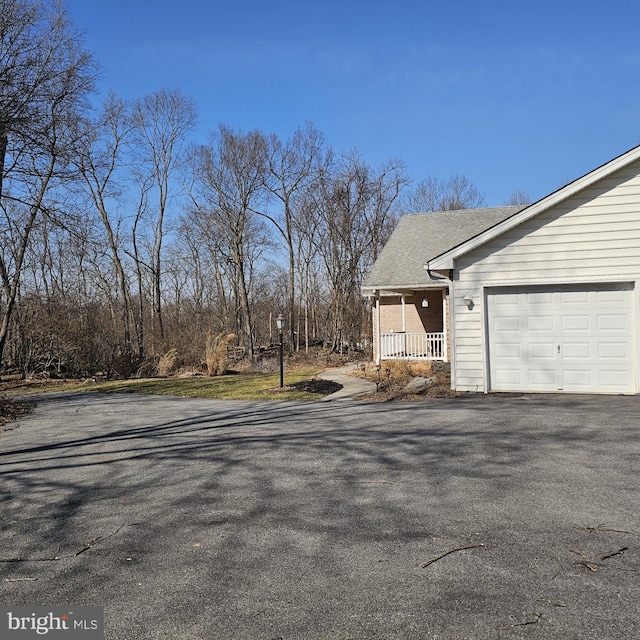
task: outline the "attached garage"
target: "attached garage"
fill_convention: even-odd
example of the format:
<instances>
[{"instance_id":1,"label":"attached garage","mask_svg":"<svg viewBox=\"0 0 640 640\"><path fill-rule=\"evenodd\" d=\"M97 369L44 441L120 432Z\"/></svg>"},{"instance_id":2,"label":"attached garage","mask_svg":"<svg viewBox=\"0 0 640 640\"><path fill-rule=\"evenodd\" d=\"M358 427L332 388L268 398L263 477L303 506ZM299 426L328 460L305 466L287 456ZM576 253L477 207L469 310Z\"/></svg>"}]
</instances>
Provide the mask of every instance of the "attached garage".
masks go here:
<instances>
[{"instance_id":1,"label":"attached garage","mask_svg":"<svg viewBox=\"0 0 640 640\"><path fill-rule=\"evenodd\" d=\"M437 287L448 292L443 331L446 357L451 361L451 388L463 392L486 392L495 391L639 394L640 390L640 204L640 146L637 146L528 206L405 216L376 264L366 290L378 300L384 290L417 291L424 287ZM424 279L417 277L421 266ZM381 335L378 329L378 354Z\"/></svg>"},{"instance_id":2,"label":"attached garage","mask_svg":"<svg viewBox=\"0 0 640 640\"><path fill-rule=\"evenodd\" d=\"M455 390L477 392L502 391L636 394L640 391L640 345L637 338L640 315L640 145L612 160L428 262L427 270L448 280L453 291L450 304L451 367L452 385Z\"/></svg>"},{"instance_id":3,"label":"attached garage","mask_svg":"<svg viewBox=\"0 0 640 640\"><path fill-rule=\"evenodd\" d=\"M515 391L613 393L633 393L636 388L634 289L632 283L594 284L489 288L486 293L489 388L495 391Z\"/></svg>"}]
</instances>

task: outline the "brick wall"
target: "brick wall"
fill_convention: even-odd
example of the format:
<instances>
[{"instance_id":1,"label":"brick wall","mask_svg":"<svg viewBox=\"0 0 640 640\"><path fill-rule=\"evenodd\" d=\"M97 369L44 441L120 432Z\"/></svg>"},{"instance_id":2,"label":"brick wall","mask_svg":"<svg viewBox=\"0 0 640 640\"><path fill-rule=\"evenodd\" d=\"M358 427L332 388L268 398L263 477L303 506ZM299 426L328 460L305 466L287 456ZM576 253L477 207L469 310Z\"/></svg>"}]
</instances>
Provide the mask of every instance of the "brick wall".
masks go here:
<instances>
[{"instance_id":1,"label":"brick wall","mask_svg":"<svg viewBox=\"0 0 640 640\"><path fill-rule=\"evenodd\" d=\"M430 333L443 331L442 304L442 294L440 290L430 290L420 295L405 296L405 329L407 333ZM380 298L380 313L381 333L398 332L403 331L402 320L402 305L400 296ZM425 297L428 301L428 307L422 307L422 301Z\"/></svg>"}]
</instances>

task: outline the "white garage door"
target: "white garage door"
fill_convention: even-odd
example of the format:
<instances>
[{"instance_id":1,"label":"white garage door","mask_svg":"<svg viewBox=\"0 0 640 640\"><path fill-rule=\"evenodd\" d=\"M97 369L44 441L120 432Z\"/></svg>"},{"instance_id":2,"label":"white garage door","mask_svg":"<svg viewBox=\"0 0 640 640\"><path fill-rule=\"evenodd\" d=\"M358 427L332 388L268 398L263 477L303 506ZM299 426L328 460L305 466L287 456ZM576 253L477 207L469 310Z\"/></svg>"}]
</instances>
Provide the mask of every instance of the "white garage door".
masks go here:
<instances>
[{"instance_id":1,"label":"white garage door","mask_svg":"<svg viewBox=\"0 0 640 640\"><path fill-rule=\"evenodd\" d=\"M635 368L634 296L632 284L598 285L587 286L506 288L487 291L488 332L490 367L490 389L497 390L632 393L636 391Z\"/></svg>"}]
</instances>

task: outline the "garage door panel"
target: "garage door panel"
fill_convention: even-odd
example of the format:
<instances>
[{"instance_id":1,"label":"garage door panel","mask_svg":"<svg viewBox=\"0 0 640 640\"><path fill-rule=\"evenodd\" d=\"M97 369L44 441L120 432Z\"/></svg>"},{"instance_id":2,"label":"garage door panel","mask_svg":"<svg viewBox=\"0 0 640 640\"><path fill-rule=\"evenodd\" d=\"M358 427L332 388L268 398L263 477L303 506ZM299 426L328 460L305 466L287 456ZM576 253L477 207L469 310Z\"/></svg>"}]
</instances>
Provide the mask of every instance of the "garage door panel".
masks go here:
<instances>
[{"instance_id":1,"label":"garage door panel","mask_svg":"<svg viewBox=\"0 0 640 640\"><path fill-rule=\"evenodd\" d=\"M626 332L628 329L627 317L621 314L603 314L598 316L597 323L598 331L603 332Z\"/></svg>"},{"instance_id":2,"label":"garage door panel","mask_svg":"<svg viewBox=\"0 0 640 640\"><path fill-rule=\"evenodd\" d=\"M502 316L496 319L495 330L497 332L520 332L520 316Z\"/></svg>"},{"instance_id":3,"label":"garage door panel","mask_svg":"<svg viewBox=\"0 0 640 640\"><path fill-rule=\"evenodd\" d=\"M496 353L499 358L503 358L518 359L521 357L521 345L519 342L507 343L502 343L496 345Z\"/></svg>"},{"instance_id":4,"label":"garage door panel","mask_svg":"<svg viewBox=\"0 0 640 640\"><path fill-rule=\"evenodd\" d=\"M490 388L494 390L604 392L636 392L636 379L634 293L632 284L601 284L591 285L509 288L490 290L487 294L487 308Z\"/></svg>"},{"instance_id":5,"label":"garage door panel","mask_svg":"<svg viewBox=\"0 0 640 640\"><path fill-rule=\"evenodd\" d=\"M579 315L564 315L560 318L561 324L561 330L564 332L587 332L591 330L591 316L584 314Z\"/></svg>"},{"instance_id":6,"label":"garage door panel","mask_svg":"<svg viewBox=\"0 0 640 640\"><path fill-rule=\"evenodd\" d=\"M625 342L600 342L598 345L598 356L600 360L605 360L609 359L616 360L622 360L630 362L632 359L628 344Z\"/></svg>"},{"instance_id":7,"label":"garage door panel","mask_svg":"<svg viewBox=\"0 0 640 640\"><path fill-rule=\"evenodd\" d=\"M590 391L594 387L591 369L576 369L564 368L561 372L561 390L577 390Z\"/></svg>"},{"instance_id":8,"label":"garage door panel","mask_svg":"<svg viewBox=\"0 0 640 640\"><path fill-rule=\"evenodd\" d=\"M527 354L530 360L535 360L544 359L551 360L555 360L555 352L556 350L555 343L527 343Z\"/></svg>"},{"instance_id":9,"label":"garage door panel","mask_svg":"<svg viewBox=\"0 0 640 640\"><path fill-rule=\"evenodd\" d=\"M529 377L528 375L531 390L546 390L548 386L555 383L555 368L532 368L529 369Z\"/></svg>"},{"instance_id":10,"label":"garage door panel","mask_svg":"<svg viewBox=\"0 0 640 640\"><path fill-rule=\"evenodd\" d=\"M539 305L550 304L552 301L552 292L539 291L537 292L532 292L520 294L524 299L525 303L528 305Z\"/></svg>"},{"instance_id":11,"label":"garage door panel","mask_svg":"<svg viewBox=\"0 0 640 640\"><path fill-rule=\"evenodd\" d=\"M591 342L583 342L581 343L575 342L573 343L564 343L561 348L564 354L564 358L569 359L584 359L589 360L593 359L592 346Z\"/></svg>"},{"instance_id":12,"label":"garage door panel","mask_svg":"<svg viewBox=\"0 0 640 640\"><path fill-rule=\"evenodd\" d=\"M517 305L517 299L519 294L510 294L506 291L504 294L495 300L495 306L506 306L513 305L515 300Z\"/></svg>"},{"instance_id":13,"label":"garage door panel","mask_svg":"<svg viewBox=\"0 0 640 640\"><path fill-rule=\"evenodd\" d=\"M516 388L522 385L522 372L513 368L503 369L498 368L495 373L496 383L503 386L508 387L512 386Z\"/></svg>"},{"instance_id":14,"label":"garage door panel","mask_svg":"<svg viewBox=\"0 0 640 640\"><path fill-rule=\"evenodd\" d=\"M536 332L550 332L554 331L554 315L534 315L527 317L526 327L529 332L535 331Z\"/></svg>"},{"instance_id":15,"label":"garage door panel","mask_svg":"<svg viewBox=\"0 0 640 640\"><path fill-rule=\"evenodd\" d=\"M604 390L608 390L612 392L619 392L619 389L626 387L633 383L630 375L625 372L618 370L610 370L604 369L599 372L599 385Z\"/></svg>"},{"instance_id":16,"label":"garage door panel","mask_svg":"<svg viewBox=\"0 0 640 640\"><path fill-rule=\"evenodd\" d=\"M589 298L590 292L586 291L559 291L560 301L564 306L578 304L582 306L589 302Z\"/></svg>"},{"instance_id":17,"label":"garage door panel","mask_svg":"<svg viewBox=\"0 0 640 640\"><path fill-rule=\"evenodd\" d=\"M598 303L624 303L626 292L626 290L620 289L616 290L612 289L610 290L602 290L596 292L596 299Z\"/></svg>"}]
</instances>

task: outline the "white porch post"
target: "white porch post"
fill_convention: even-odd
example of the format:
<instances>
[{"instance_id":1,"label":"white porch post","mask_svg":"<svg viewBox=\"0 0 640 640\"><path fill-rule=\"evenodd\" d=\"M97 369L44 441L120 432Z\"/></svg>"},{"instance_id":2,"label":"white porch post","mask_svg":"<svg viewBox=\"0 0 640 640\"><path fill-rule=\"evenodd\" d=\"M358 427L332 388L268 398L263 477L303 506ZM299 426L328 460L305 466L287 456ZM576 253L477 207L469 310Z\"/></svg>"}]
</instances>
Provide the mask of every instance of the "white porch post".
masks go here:
<instances>
[{"instance_id":1,"label":"white porch post","mask_svg":"<svg viewBox=\"0 0 640 640\"><path fill-rule=\"evenodd\" d=\"M405 294L401 295L402 316L402 333L406 332L406 325L405 304Z\"/></svg>"},{"instance_id":2,"label":"white porch post","mask_svg":"<svg viewBox=\"0 0 640 640\"><path fill-rule=\"evenodd\" d=\"M381 334L380 321L381 317L380 302L380 297L378 292L375 298L375 337L376 353L375 364L379 367L381 360Z\"/></svg>"},{"instance_id":3,"label":"white porch post","mask_svg":"<svg viewBox=\"0 0 640 640\"><path fill-rule=\"evenodd\" d=\"M446 306L446 289L442 288L442 303L443 325L443 353L444 361L447 362L448 360L448 350L447 346L448 328L448 316Z\"/></svg>"}]
</instances>

